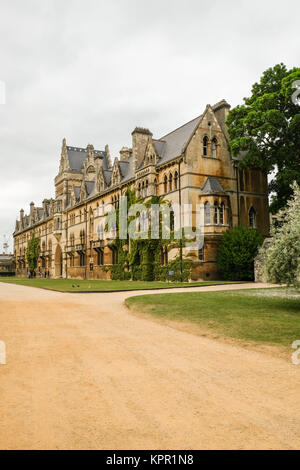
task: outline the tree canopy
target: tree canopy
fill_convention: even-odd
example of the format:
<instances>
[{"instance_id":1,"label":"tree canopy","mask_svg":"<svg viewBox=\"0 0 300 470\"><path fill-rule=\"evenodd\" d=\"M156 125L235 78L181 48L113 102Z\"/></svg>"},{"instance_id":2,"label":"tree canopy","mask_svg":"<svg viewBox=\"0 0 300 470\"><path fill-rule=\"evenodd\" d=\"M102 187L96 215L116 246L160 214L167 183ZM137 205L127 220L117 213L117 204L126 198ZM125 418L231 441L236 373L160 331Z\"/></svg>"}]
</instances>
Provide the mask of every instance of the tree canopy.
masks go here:
<instances>
[{"instance_id":1,"label":"tree canopy","mask_svg":"<svg viewBox=\"0 0 300 470\"><path fill-rule=\"evenodd\" d=\"M240 168L260 168L272 176L269 186L271 197L271 211L274 213L285 206L292 193L291 184L295 181L300 183L300 100L296 100L300 93L295 88L295 82L300 81L300 68L287 69L285 65L281 63L265 71L259 82L253 85L251 97L244 98L244 104L235 107L229 113L227 121L229 136L229 146L233 156L244 155L240 163Z\"/></svg>"}]
</instances>

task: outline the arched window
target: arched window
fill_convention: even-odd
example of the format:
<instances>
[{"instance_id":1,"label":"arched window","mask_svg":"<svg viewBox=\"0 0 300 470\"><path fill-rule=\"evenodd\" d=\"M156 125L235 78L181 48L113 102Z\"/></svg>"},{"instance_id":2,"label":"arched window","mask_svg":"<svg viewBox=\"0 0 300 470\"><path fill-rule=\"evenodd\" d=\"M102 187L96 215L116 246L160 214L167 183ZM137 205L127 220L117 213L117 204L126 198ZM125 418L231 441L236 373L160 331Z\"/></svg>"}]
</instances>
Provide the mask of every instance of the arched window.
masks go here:
<instances>
[{"instance_id":1,"label":"arched window","mask_svg":"<svg viewBox=\"0 0 300 470\"><path fill-rule=\"evenodd\" d=\"M139 182L138 187L138 196L141 197L141 185Z\"/></svg>"},{"instance_id":2,"label":"arched window","mask_svg":"<svg viewBox=\"0 0 300 470\"><path fill-rule=\"evenodd\" d=\"M170 230L173 231L174 231L175 223L175 219L174 210L171 210L170 213Z\"/></svg>"},{"instance_id":3,"label":"arched window","mask_svg":"<svg viewBox=\"0 0 300 470\"><path fill-rule=\"evenodd\" d=\"M225 207L225 206L223 202L222 201L219 211L219 223L222 225L224 225Z\"/></svg>"},{"instance_id":4,"label":"arched window","mask_svg":"<svg viewBox=\"0 0 300 470\"><path fill-rule=\"evenodd\" d=\"M256 226L256 213L253 207L251 207L249 211L249 223L250 227L255 228Z\"/></svg>"},{"instance_id":5,"label":"arched window","mask_svg":"<svg viewBox=\"0 0 300 470\"><path fill-rule=\"evenodd\" d=\"M90 233L93 233L94 229L94 223L93 212L92 208L90 208L89 215L89 229Z\"/></svg>"},{"instance_id":6,"label":"arched window","mask_svg":"<svg viewBox=\"0 0 300 470\"><path fill-rule=\"evenodd\" d=\"M146 180L145 190L145 194L146 198L148 195L148 184L149 186L148 180Z\"/></svg>"},{"instance_id":7,"label":"arched window","mask_svg":"<svg viewBox=\"0 0 300 470\"><path fill-rule=\"evenodd\" d=\"M218 203L219 202L215 201L214 206L214 224L218 224Z\"/></svg>"},{"instance_id":8,"label":"arched window","mask_svg":"<svg viewBox=\"0 0 300 470\"><path fill-rule=\"evenodd\" d=\"M198 251L198 260L203 262L204 260L204 251L203 247L201 248L199 248Z\"/></svg>"},{"instance_id":9,"label":"arched window","mask_svg":"<svg viewBox=\"0 0 300 470\"><path fill-rule=\"evenodd\" d=\"M178 172L176 171L174 175L174 189L177 190L178 188Z\"/></svg>"},{"instance_id":10,"label":"arched window","mask_svg":"<svg viewBox=\"0 0 300 470\"><path fill-rule=\"evenodd\" d=\"M84 244L85 240L85 232L86 231L82 230L80 232L80 243L83 244Z\"/></svg>"},{"instance_id":11,"label":"arched window","mask_svg":"<svg viewBox=\"0 0 300 470\"><path fill-rule=\"evenodd\" d=\"M166 174L164 177L164 193L167 193L167 189L168 179Z\"/></svg>"},{"instance_id":12,"label":"arched window","mask_svg":"<svg viewBox=\"0 0 300 470\"><path fill-rule=\"evenodd\" d=\"M206 156L208 155L208 137L206 136L204 136L203 141L203 155Z\"/></svg>"},{"instance_id":13,"label":"arched window","mask_svg":"<svg viewBox=\"0 0 300 470\"><path fill-rule=\"evenodd\" d=\"M213 137L211 145L211 149L212 157L217 157L217 140L218 139L214 138Z\"/></svg>"},{"instance_id":14,"label":"arched window","mask_svg":"<svg viewBox=\"0 0 300 470\"><path fill-rule=\"evenodd\" d=\"M204 207L204 215L205 225L209 225L211 222L211 210L209 202L205 202Z\"/></svg>"},{"instance_id":15,"label":"arched window","mask_svg":"<svg viewBox=\"0 0 300 470\"><path fill-rule=\"evenodd\" d=\"M157 193L157 181L155 178L154 183L154 194L156 197Z\"/></svg>"},{"instance_id":16,"label":"arched window","mask_svg":"<svg viewBox=\"0 0 300 470\"><path fill-rule=\"evenodd\" d=\"M169 179L169 191L171 192L173 189L173 177L171 173L170 172Z\"/></svg>"}]
</instances>

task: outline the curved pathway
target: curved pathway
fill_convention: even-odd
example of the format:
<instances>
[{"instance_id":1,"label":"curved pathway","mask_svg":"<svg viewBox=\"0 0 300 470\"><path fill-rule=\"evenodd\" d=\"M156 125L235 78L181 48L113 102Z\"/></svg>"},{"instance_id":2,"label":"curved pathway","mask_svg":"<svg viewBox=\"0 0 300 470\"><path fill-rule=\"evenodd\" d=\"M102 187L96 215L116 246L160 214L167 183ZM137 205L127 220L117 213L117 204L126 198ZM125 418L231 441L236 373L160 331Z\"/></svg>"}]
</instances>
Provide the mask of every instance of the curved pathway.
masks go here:
<instances>
[{"instance_id":1,"label":"curved pathway","mask_svg":"<svg viewBox=\"0 0 300 470\"><path fill-rule=\"evenodd\" d=\"M300 404L299 385L300 367L266 354L223 343L174 329L164 325L131 315L124 305L124 299L129 296L154 293L148 291L96 294L67 294L4 283L0 283L0 339L7 343L7 365L0 365L0 449L247 449L251 448L276 449L293 449L300 446ZM191 288L191 291L213 291L242 289L244 285ZM247 288L265 287L264 285L246 284ZM172 294L181 289L171 289Z\"/></svg>"}]
</instances>

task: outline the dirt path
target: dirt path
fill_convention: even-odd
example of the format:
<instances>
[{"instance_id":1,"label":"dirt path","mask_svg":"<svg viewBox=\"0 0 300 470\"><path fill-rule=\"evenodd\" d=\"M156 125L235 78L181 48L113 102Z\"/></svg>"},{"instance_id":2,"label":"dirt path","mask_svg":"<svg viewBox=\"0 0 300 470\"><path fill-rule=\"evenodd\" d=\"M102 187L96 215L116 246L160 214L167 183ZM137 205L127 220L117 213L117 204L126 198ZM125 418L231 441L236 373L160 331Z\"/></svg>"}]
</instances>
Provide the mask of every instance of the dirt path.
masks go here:
<instances>
[{"instance_id":1,"label":"dirt path","mask_svg":"<svg viewBox=\"0 0 300 470\"><path fill-rule=\"evenodd\" d=\"M123 300L134 293L82 294L65 294L8 284L0 283L0 339L7 343L7 365L0 365L0 449L200 449L299 448L300 438L300 366L295 366L281 359L180 331L129 314L123 304ZM242 285L190 289L200 291L239 289Z\"/></svg>"}]
</instances>

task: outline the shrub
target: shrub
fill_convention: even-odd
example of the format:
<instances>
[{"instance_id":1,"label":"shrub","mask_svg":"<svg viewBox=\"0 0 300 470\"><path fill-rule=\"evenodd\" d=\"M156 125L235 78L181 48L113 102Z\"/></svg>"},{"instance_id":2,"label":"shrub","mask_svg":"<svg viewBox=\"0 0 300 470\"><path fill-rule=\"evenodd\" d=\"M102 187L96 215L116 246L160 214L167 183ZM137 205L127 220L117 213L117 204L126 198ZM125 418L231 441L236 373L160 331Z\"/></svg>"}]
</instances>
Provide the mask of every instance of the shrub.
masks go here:
<instances>
[{"instance_id":1,"label":"shrub","mask_svg":"<svg viewBox=\"0 0 300 470\"><path fill-rule=\"evenodd\" d=\"M223 235L222 240L217 255L217 261L218 269L223 279L228 280L254 280L254 260L258 252L259 247L262 243L263 239L260 233L256 230L252 228L236 227Z\"/></svg>"},{"instance_id":2,"label":"shrub","mask_svg":"<svg viewBox=\"0 0 300 470\"><path fill-rule=\"evenodd\" d=\"M275 229L271 243L268 246L266 253L266 269L269 281L280 283L286 283L289 285L300 286L300 186L296 183L292 184L293 196L288 202L287 206L279 215L283 222Z\"/></svg>"}]
</instances>

